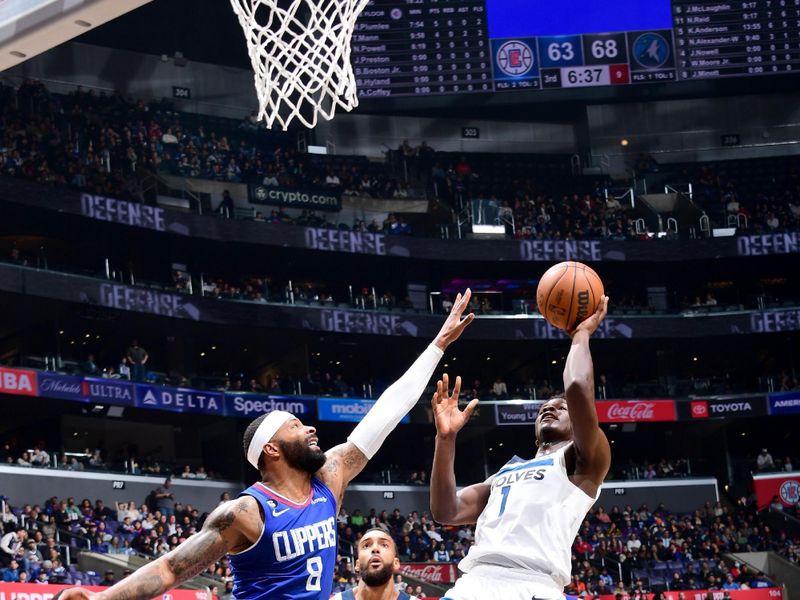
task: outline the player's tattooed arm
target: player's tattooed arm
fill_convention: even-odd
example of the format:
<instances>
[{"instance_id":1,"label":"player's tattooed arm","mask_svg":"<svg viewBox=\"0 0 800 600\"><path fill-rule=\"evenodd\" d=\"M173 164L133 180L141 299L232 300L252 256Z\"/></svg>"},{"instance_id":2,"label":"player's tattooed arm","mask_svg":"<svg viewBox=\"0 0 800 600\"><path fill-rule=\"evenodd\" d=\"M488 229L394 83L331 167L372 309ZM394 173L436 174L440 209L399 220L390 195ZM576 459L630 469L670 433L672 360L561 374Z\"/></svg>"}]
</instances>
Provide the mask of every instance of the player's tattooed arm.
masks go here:
<instances>
[{"instance_id":1,"label":"player's tattooed arm","mask_svg":"<svg viewBox=\"0 0 800 600\"><path fill-rule=\"evenodd\" d=\"M595 486L600 486L610 466L611 456L609 442L600 427L594 403L595 397L593 363L588 340L606 316L608 307L608 296L603 296L594 315L579 324L575 330L570 332L572 343L566 362L563 377L565 393L573 434L574 443L577 455L576 475L584 476ZM591 495L597 488L585 490Z\"/></svg>"},{"instance_id":2,"label":"player's tattooed arm","mask_svg":"<svg viewBox=\"0 0 800 600\"><path fill-rule=\"evenodd\" d=\"M245 549L257 538L262 518L256 501L250 497L244 497L221 505L209 515L201 531L192 536L171 552L139 569L119 583L101 592L95 593L79 588L65 590L57 595L58 600L149 600L203 572L228 552Z\"/></svg>"},{"instance_id":3,"label":"player's tattooed arm","mask_svg":"<svg viewBox=\"0 0 800 600\"><path fill-rule=\"evenodd\" d=\"M327 458L326 463L316 475L335 493L339 506L346 487L366 466L368 459L353 443L349 441L331 448L326 454Z\"/></svg>"}]
</instances>

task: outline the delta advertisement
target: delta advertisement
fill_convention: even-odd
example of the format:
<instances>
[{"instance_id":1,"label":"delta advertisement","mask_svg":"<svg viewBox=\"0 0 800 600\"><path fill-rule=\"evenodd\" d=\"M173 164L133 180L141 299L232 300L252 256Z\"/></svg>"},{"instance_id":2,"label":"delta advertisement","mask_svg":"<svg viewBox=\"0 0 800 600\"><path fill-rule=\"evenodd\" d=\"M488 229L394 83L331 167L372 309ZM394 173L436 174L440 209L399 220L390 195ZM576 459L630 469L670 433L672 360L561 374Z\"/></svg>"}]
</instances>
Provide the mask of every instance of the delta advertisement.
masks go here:
<instances>
[{"instance_id":1,"label":"delta advertisement","mask_svg":"<svg viewBox=\"0 0 800 600\"><path fill-rule=\"evenodd\" d=\"M87 403L95 403L188 413L247 418L251 419L274 410L284 410L303 418L314 418L316 397L298 396L271 395L245 392L208 391L130 382L125 380L85 377L48 372L40 372L17 369L0 369L0 393L31 395Z\"/></svg>"}]
</instances>

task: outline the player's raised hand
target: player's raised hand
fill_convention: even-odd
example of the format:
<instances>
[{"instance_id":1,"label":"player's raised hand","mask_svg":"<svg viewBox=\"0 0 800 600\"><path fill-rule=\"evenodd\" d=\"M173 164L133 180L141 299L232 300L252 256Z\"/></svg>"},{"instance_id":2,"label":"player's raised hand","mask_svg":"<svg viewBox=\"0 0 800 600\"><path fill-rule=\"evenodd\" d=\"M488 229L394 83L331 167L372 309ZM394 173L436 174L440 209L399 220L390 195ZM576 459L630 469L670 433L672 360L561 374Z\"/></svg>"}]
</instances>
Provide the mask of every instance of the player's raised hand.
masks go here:
<instances>
[{"instance_id":1,"label":"player's raised hand","mask_svg":"<svg viewBox=\"0 0 800 600\"><path fill-rule=\"evenodd\" d=\"M594 333L607 315L609 298L603 294L594 314L583 321L573 330L567 332L570 337L574 337L577 332L584 331L590 335Z\"/></svg>"},{"instance_id":2,"label":"player's raised hand","mask_svg":"<svg viewBox=\"0 0 800 600\"><path fill-rule=\"evenodd\" d=\"M456 298L450 313L433 343L443 351L447 348L447 346L458 339L464 330L474 320L474 314L470 313L462 319L463 312L468 308L471 295L471 290L468 288L463 295L459 293Z\"/></svg>"},{"instance_id":3,"label":"player's raised hand","mask_svg":"<svg viewBox=\"0 0 800 600\"><path fill-rule=\"evenodd\" d=\"M445 374L437 383L437 391L433 394L432 407L438 435L444 437L453 436L468 422L478 403L478 399L473 399L462 412L458 407L458 401L461 385L461 377L457 376L452 395L449 391L449 376Z\"/></svg>"}]
</instances>

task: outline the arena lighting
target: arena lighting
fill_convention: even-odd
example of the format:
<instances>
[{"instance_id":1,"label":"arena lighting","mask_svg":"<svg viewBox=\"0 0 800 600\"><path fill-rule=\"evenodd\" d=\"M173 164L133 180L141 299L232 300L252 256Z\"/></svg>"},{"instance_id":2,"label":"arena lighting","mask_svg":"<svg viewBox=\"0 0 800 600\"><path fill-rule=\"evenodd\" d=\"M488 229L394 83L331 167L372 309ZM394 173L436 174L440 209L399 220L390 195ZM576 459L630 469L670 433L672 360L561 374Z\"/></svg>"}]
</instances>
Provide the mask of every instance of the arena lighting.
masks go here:
<instances>
[{"instance_id":1,"label":"arena lighting","mask_svg":"<svg viewBox=\"0 0 800 600\"><path fill-rule=\"evenodd\" d=\"M716 228L712 229L712 237L733 237L736 233L737 229L732 227L726 228Z\"/></svg>"},{"instance_id":2,"label":"arena lighting","mask_svg":"<svg viewBox=\"0 0 800 600\"><path fill-rule=\"evenodd\" d=\"M505 225L472 224L472 233L477 234L492 235L505 236L506 232Z\"/></svg>"},{"instance_id":3,"label":"arena lighting","mask_svg":"<svg viewBox=\"0 0 800 600\"><path fill-rule=\"evenodd\" d=\"M629 145L629 141L627 138L623 138L622 140L621 138L620 144L622 147L626 147Z\"/></svg>"}]
</instances>

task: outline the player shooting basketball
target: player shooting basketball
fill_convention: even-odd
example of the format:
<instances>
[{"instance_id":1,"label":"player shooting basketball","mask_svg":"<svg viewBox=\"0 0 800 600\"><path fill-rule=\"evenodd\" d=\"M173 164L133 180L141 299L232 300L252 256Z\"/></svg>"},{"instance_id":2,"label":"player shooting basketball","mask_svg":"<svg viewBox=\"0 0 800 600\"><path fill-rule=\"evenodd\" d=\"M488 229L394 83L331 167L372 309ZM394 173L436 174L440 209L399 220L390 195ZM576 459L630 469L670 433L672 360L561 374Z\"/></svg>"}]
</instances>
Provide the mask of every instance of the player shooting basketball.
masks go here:
<instances>
[{"instance_id":1,"label":"player shooting basketball","mask_svg":"<svg viewBox=\"0 0 800 600\"><path fill-rule=\"evenodd\" d=\"M431 483L431 510L435 520L447 524L477 523L475 543L458 566L465 574L444 597L449 600L536 600L564 598L563 590L570 580L572 542L586 514L596 500L611 460L609 442L599 426L594 403L594 373L588 340L607 314L608 298L603 295L595 313L571 331L572 345L564 369L564 395L551 398L541 406L535 425L537 453L532 460L515 457L489 479L456 492L454 465L456 434L468 421L478 401L473 399L463 412L458 409L459 377L451 396L446 375L439 381L432 401L437 432Z\"/></svg>"},{"instance_id":2,"label":"player shooting basketball","mask_svg":"<svg viewBox=\"0 0 800 600\"><path fill-rule=\"evenodd\" d=\"M127 578L99 594L76 588L59 593L60 600L84 599L97 600L150 600L201 572L228 553L234 576L233 597L248 600L327 600L330 595L337 552L336 515L347 486L375 454L390 433L417 402L446 348L459 337L475 315L460 318L468 306L471 294L468 289L463 296L459 294L451 312L435 339L401 378L389 387L344 442L325 453L319 447L315 429L285 411L274 411L258 418L249 425L243 438L246 458L260 472L260 481L244 491L239 498L220 505L207 518L202 530L172 551L138 570Z\"/></svg>"}]
</instances>

